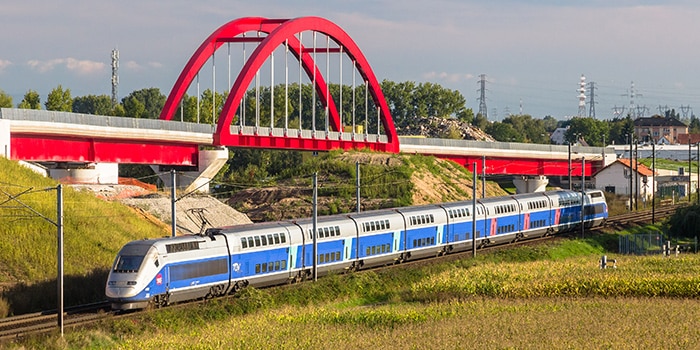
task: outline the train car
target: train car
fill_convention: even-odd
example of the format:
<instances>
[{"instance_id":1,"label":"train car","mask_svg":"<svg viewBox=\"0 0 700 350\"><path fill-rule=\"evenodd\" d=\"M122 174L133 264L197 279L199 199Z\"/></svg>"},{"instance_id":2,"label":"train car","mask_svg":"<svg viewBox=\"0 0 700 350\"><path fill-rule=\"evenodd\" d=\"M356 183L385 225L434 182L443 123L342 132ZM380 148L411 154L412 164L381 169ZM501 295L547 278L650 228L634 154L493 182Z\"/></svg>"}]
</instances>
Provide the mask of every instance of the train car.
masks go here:
<instances>
[{"instance_id":1,"label":"train car","mask_svg":"<svg viewBox=\"0 0 700 350\"><path fill-rule=\"evenodd\" d=\"M259 287L308 279L315 264L319 275L399 262L469 249L475 244L481 246L574 230L583 223L586 227L600 226L607 219L608 210L603 193L598 190L579 192L561 190L539 193L498 197L436 205L427 205L318 217L316 229L316 252L314 256L314 235L312 219L241 225L209 229L203 234L129 242L118 253L106 284L106 295L116 310L145 308L149 305L162 306L181 301L211 297L232 293L248 285Z\"/></svg>"},{"instance_id":2,"label":"train car","mask_svg":"<svg viewBox=\"0 0 700 350\"><path fill-rule=\"evenodd\" d=\"M419 258L439 255L444 244L441 240L444 236L443 231L448 222L446 212L443 208L433 205L426 205L395 209L403 218L405 225L405 231L403 237L401 249L405 259L412 258L416 259Z\"/></svg>"},{"instance_id":3,"label":"train car","mask_svg":"<svg viewBox=\"0 0 700 350\"><path fill-rule=\"evenodd\" d=\"M332 216L322 216L317 218L316 252L317 274L322 275L334 270L348 269L356 263L353 255L353 241L357 239L357 229L354 222L345 215L334 215ZM308 278L312 272L313 262L313 222L311 218L293 221L302 234L303 244L296 247L295 267L304 272L297 275L297 280Z\"/></svg>"},{"instance_id":4,"label":"train car","mask_svg":"<svg viewBox=\"0 0 700 350\"><path fill-rule=\"evenodd\" d=\"M357 231L357 237L351 241L351 249L350 258L354 260L353 268L355 269L371 267L396 262L401 262L407 258L405 250L405 222L403 216L395 210L380 210L349 214L348 217L353 221Z\"/></svg>"},{"instance_id":5,"label":"train car","mask_svg":"<svg viewBox=\"0 0 700 350\"><path fill-rule=\"evenodd\" d=\"M478 200L483 205L486 214L484 236L481 240L480 245L499 244L510 242L516 239L520 231L521 223L522 219L520 206L516 199L511 195L506 197L494 197ZM477 242L481 239L477 237Z\"/></svg>"},{"instance_id":6,"label":"train car","mask_svg":"<svg viewBox=\"0 0 700 350\"><path fill-rule=\"evenodd\" d=\"M535 238L550 234L553 232L551 227L553 222L552 207L552 199L544 192L525 194L514 197L519 204L521 211L521 223L520 232L515 239L528 238Z\"/></svg>"},{"instance_id":7,"label":"train car","mask_svg":"<svg viewBox=\"0 0 700 350\"><path fill-rule=\"evenodd\" d=\"M224 281L228 283L230 277L228 268L229 256L225 241L202 236L183 236L167 239L143 240L128 243L121 249L116 258L107 283L106 294L114 309L129 309L146 307L150 301L157 305L165 305L171 302L194 299L204 297Z\"/></svg>"},{"instance_id":8,"label":"train car","mask_svg":"<svg viewBox=\"0 0 700 350\"><path fill-rule=\"evenodd\" d=\"M591 190L586 192L586 195L584 201L584 221L587 228L600 226L604 224L608 217L608 209L604 194L601 190Z\"/></svg>"}]
</instances>

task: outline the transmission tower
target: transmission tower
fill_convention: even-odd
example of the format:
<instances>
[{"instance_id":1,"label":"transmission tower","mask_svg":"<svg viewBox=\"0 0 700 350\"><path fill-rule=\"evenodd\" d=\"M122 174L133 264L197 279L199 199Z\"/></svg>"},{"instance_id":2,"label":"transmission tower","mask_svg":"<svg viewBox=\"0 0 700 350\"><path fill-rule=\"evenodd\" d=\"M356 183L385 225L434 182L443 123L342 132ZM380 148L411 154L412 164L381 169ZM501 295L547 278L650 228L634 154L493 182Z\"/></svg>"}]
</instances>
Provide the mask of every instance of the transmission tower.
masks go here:
<instances>
[{"instance_id":1,"label":"transmission tower","mask_svg":"<svg viewBox=\"0 0 700 350\"><path fill-rule=\"evenodd\" d=\"M118 97L118 85L119 81L118 80L119 52L116 48L112 50L111 59L112 75L111 79L112 89L112 96L111 100L112 104L112 107L116 106Z\"/></svg>"},{"instance_id":2,"label":"transmission tower","mask_svg":"<svg viewBox=\"0 0 700 350\"><path fill-rule=\"evenodd\" d=\"M596 87L595 86L595 82L592 81L588 83L589 87L589 96L590 100L589 105L589 117L596 118L595 107L596 102L595 101L595 91Z\"/></svg>"},{"instance_id":3,"label":"transmission tower","mask_svg":"<svg viewBox=\"0 0 700 350\"><path fill-rule=\"evenodd\" d=\"M483 118L488 119L488 115L486 103L486 75L481 73L479 82L480 86L479 93L479 110L478 114L480 114Z\"/></svg>"},{"instance_id":4,"label":"transmission tower","mask_svg":"<svg viewBox=\"0 0 700 350\"><path fill-rule=\"evenodd\" d=\"M631 81L631 86L629 91L629 95L624 94L621 96L629 96L630 100L629 110L630 114L633 114L635 109L637 108L634 101L635 97L641 97L642 95L635 92L635 88L634 83L635 82Z\"/></svg>"},{"instance_id":5,"label":"transmission tower","mask_svg":"<svg viewBox=\"0 0 700 350\"><path fill-rule=\"evenodd\" d=\"M581 117L585 116L586 112L585 108L586 100L586 94L585 96L586 89L585 76L582 74L580 78L579 89L577 90L579 94L578 96L579 100L578 112L577 116Z\"/></svg>"},{"instance_id":6,"label":"transmission tower","mask_svg":"<svg viewBox=\"0 0 700 350\"><path fill-rule=\"evenodd\" d=\"M618 107L619 106L614 106L613 109L613 114L614 118L616 118L624 115L625 107L626 106L622 106Z\"/></svg>"},{"instance_id":7,"label":"transmission tower","mask_svg":"<svg viewBox=\"0 0 700 350\"><path fill-rule=\"evenodd\" d=\"M637 118L640 118L645 116L649 109L649 108L644 105L645 106L637 106L636 108L637 114Z\"/></svg>"},{"instance_id":8,"label":"transmission tower","mask_svg":"<svg viewBox=\"0 0 700 350\"><path fill-rule=\"evenodd\" d=\"M683 120L684 119L688 118L688 113L692 111L692 109L690 105L685 106L681 105L679 108L683 116ZM692 116L692 113L691 114Z\"/></svg>"}]
</instances>

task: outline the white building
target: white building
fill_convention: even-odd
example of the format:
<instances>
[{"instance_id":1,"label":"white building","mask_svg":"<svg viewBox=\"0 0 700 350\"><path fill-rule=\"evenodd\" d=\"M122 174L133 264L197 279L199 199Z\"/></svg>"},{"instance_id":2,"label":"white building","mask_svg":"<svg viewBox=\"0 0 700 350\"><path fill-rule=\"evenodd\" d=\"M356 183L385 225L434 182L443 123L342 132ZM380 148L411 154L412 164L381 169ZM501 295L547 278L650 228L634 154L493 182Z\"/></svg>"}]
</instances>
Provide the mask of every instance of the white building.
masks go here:
<instances>
[{"instance_id":1,"label":"white building","mask_svg":"<svg viewBox=\"0 0 700 350\"><path fill-rule=\"evenodd\" d=\"M650 200L652 196L654 176L652 170L643 164L632 161L632 168L630 172L630 159L620 158L603 168L594 175L596 188L606 192L629 196L630 194L630 189L634 188L633 194L638 194L643 201L646 199ZM630 186L630 174L632 177L632 186Z\"/></svg>"}]
</instances>

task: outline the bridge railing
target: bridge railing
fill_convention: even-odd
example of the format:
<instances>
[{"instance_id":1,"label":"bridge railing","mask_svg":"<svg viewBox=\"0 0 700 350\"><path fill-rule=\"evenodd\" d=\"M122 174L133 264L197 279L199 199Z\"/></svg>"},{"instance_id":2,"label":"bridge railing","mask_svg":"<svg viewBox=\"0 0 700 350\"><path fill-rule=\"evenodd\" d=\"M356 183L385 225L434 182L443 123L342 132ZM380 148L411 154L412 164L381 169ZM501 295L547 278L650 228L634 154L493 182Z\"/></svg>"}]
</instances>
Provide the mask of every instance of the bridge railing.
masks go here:
<instances>
[{"instance_id":1,"label":"bridge railing","mask_svg":"<svg viewBox=\"0 0 700 350\"><path fill-rule=\"evenodd\" d=\"M466 140L444 139L399 136L400 144L404 145L425 146L447 147L468 148L491 149L514 150L540 152L547 152L568 153L568 146L564 145L552 145L525 143L505 142L497 142ZM602 154L603 147L573 146L571 148L572 153L597 154Z\"/></svg>"},{"instance_id":2,"label":"bridge railing","mask_svg":"<svg viewBox=\"0 0 700 350\"><path fill-rule=\"evenodd\" d=\"M45 122L49 122L84 125L125 128L146 129L176 131L212 134L216 131L216 125L203 124L155 119L149 119L109 116L105 116L66 112L24 109L0 108L0 119Z\"/></svg>"},{"instance_id":3,"label":"bridge railing","mask_svg":"<svg viewBox=\"0 0 700 350\"><path fill-rule=\"evenodd\" d=\"M354 141L381 142L387 142L389 138L385 135L368 134L345 132L327 131L316 130L316 131L301 129L303 130L288 128L278 128L247 126L231 125L230 130L231 134L253 135L279 137L299 138L310 139L324 139L331 140Z\"/></svg>"}]
</instances>

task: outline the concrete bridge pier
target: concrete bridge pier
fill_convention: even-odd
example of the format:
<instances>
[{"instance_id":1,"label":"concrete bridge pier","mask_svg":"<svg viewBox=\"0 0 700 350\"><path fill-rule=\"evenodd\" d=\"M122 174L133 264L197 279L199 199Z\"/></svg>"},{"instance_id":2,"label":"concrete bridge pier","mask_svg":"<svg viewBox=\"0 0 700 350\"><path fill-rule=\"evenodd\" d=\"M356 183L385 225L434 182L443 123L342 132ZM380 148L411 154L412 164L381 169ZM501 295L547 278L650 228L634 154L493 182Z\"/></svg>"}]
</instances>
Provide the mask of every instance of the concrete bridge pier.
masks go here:
<instances>
[{"instance_id":1,"label":"concrete bridge pier","mask_svg":"<svg viewBox=\"0 0 700 350\"><path fill-rule=\"evenodd\" d=\"M194 191L204 193L209 193L209 182L215 177L218 172L225 164L228 159L228 150L223 147L215 150L203 150L199 151L198 171L188 171L178 172L182 175L176 177L176 187L182 189L187 193ZM166 187L172 187L170 174L164 173L158 176ZM156 173L160 173L158 166L151 165Z\"/></svg>"},{"instance_id":2,"label":"concrete bridge pier","mask_svg":"<svg viewBox=\"0 0 700 350\"><path fill-rule=\"evenodd\" d=\"M549 182L549 180L546 176L540 175L538 176L529 176L515 177L513 180L514 185L516 186L516 190L518 194L527 193L542 192L546 190L546 187Z\"/></svg>"}]
</instances>

